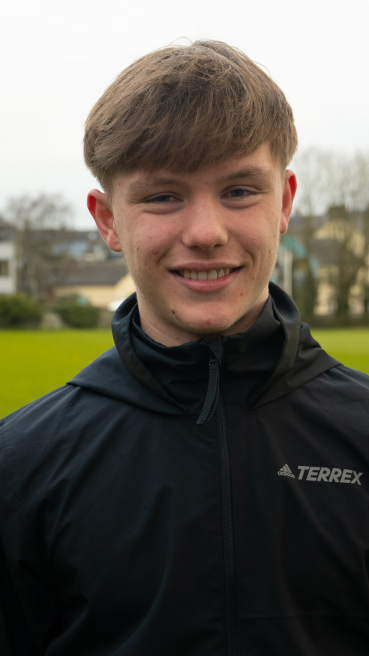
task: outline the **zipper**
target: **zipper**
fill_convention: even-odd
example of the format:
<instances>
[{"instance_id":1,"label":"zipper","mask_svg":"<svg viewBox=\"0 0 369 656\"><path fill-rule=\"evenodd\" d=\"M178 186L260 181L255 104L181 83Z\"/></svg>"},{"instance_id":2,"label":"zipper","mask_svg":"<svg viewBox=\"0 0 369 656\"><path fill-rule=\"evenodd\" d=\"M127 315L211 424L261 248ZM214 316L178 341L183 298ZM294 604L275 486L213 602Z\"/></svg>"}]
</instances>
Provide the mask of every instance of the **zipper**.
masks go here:
<instances>
[{"instance_id":1,"label":"zipper","mask_svg":"<svg viewBox=\"0 0 369 656\"><path fill-rule=\"evenodd\" d=\"M221 394L220 396L216 411L216 420L220 455L221 473L221 485L224 551L225 575L226 603L226 628L227 656L237 656L236 599L235 565L234 538L232 503L231 474L228 442L226 432L226 427L224 406Z\"/></svg>"},{"instance_id":2,"label":"zipper","mask_svg":"<svg viewBox=\"0 0 369 656\"><path fill-rule=\"evenodd\" d=\"M224 405L220 389L220 366L222 351L222 346L218 339L218 343L214 342L206 344L210 349L209 372L209 381L205 401L196 424L206 424L215 415L220 457L223 537L225 575L226 631L226 656L237 656L236 590L233 516L232 503L231 472L228 441L227 437Z\"/></svg>"}]
</instances>

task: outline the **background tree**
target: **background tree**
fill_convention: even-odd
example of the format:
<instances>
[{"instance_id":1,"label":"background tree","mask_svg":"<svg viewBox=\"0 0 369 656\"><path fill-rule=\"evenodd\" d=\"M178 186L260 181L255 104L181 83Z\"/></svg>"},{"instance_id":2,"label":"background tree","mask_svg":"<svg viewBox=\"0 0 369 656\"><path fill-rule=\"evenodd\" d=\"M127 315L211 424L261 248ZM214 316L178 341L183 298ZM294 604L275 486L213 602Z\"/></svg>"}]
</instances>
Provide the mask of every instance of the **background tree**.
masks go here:
<instances>
[{"instance_id":1,"label":"background tree","mask_svg":"<svg viewBox=\"0 0 369 656\"><path fill-rule=\"evenodd\" d=\"M36 196L24 195L17 198L11 198L2 214L4 220L15 227L17 236L17 257L19 265L19 290L36 297L40 295L43 281L46 276L56 272L65 261L65 255L58 251L57 245L61 238L63 232L70 225L73 215L71 206L59 195L40 194Z\"/></svg>"},{"instance_id":2,"label":"background tree","mask_svg":"<svg viewBox=\"0 0 369 656\"><path fill-rule=\"evenodd\" d=\"M369 245L369 203L366 209L362 213L362 229L364 234L367 247L362 278L363 297L364 315L368 317L369 315Z\"/></svg>"},{"instance_id":3,"label":"background tree","mask_svg":"<svg viewBox=\"0 0 369 656\"><path fill-rule=\"evenodd\" d=\"M364 267L365 263L366 244L364 236L358 232L360 216L348 211L345 205L329 207L327 213L327 236L330 240L334 256L335 265L331 270L328 279L334 286L336 291L336 300L337 304L336 313L339 318L344 318L348 316L350 308L350 293L353 286L357 281L360 270Z\"/></svg>"},{"instance_id":4,"label":"background tree","mask_svg":"<svg viewBox=\"0 0 369 656\"><path fill-rule=\"evenodd\" d=\"M327 231L335 257L336 270L332 269L330 279L335 288L337 307L336 313L339 318L344 318L348 316L350 309L350 298L354 284L360 283L365 297L365 281L367 277L367 272L369 249L369 225L367 209L369 205L369 157L361 153L350 156L331 154L329 159L328 182L327 194L330 202L327 212Z\"/></svg>"},{"instance_id":5,"label":"background tree","mask_svg":"<svg viewBox=\"0 0 369 656\"><path fill-rule=\"evenodd\" d=\"M310 319L313 315L316 306L319 281L314 244L315 234L322 221L322 216L327 204L328 173L327 162L329 154L316 148L310 148L299 154L295 161L295 166L298 179L298 193L296 214L300 217L301 228L295 236L304 248L304 254L295 263L298 267L298 271L294 271L294 279L300 281L300 285L294 285L294 295L304 318Z\"/></svg>"},{"instance_id":6,"label":"background tree","mask_svg":"<svg viewBox=\"0 0 369 656\"><path fill-rule=\"evenodd\" d=\"M303 228L300 232L300 239L306 250L306 273L303 292L304 299L303 308L306 314L311 316L316 300L319 282L314 270L314 254L317 237L328 241L335 264L329 268L328 281L334 286L337 306L337 315L341 318L348 317L350 306L350 296L354 285L359 282L363 291L364 305L368 313L369 295L369 277L368 272L369 254L369 155L358 153L351 156L315 149L310 149L301 154L296 160L296 168L300 187L297 207L303 223Z\"/></svg>"}]
</instances>

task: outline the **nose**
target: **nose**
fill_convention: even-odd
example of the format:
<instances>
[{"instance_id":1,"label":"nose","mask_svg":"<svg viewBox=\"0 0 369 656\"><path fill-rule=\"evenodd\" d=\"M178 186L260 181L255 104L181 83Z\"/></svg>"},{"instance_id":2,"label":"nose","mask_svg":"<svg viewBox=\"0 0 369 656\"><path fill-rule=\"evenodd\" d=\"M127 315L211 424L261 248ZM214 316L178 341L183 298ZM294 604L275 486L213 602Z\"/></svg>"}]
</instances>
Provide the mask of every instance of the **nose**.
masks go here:
<instances>
[{"instance_id":1,"label":"nose","mask_svg":"<svg viewBox=\"0 0 369 656\"><path fill-rule=\"evenodd\" d=\"M204 251L210 251L215 247L225 245L228 241L228 233L225 218L222 214L221 210L212 199L193 201L186 209L183 215L183 221L182 240L185 246L192 249L197 248Z\"/></svg>"}]
</instances>

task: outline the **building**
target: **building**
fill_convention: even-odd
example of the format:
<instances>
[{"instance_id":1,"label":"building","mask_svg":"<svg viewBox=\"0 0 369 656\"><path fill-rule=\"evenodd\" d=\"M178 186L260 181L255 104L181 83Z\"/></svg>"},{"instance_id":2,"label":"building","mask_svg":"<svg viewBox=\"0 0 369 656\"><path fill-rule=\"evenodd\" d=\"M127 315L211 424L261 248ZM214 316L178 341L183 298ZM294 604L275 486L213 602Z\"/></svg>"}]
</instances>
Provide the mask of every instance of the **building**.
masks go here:
<instances>
[{"instance_id":1,"label":"building","mask_svg":"<svg viewBox=\"0 0 369 656\"><path fill-rule=\"evenodd\" d=\"M65 268L57 274L54 280L49 281L47 289L49 300L72 295L77 295L89 301L93 306L115 310L122 301L136 290L123 258L116 259L100 262L78 262Z\"/></svg>"},{"instance_id":2,"label":"building","mask_svg":"<svg viewBox=\"0 0 369 656\"><path fill-rule=\"evenodd\" d=\"M304 217L297 215L291 216L288 233L281 238L276 267L272 278L288 291L292 290L292 296L301 298L301 293L306 293L307 263L317 284L317 293L315 309L315 315L325 316L335 314L337 307L337 286L335 282L338 277L340 256L338 251L343 243L346 250L345 262L357 270L356 279L350 288L349 301L349 310L351 315L361 315L365 310L369 311L369 261L365 254L368 245L363 222L360 222L360 213L350 213L347 221L340 217L339 212L346 212L344 207L329 208L336 212L332 219L328 211L326 215L311 217L311 224L307 226ZM303 244L310 241L309 254Z\"/></svg>"},{"instance_id":3,"label":"building","mask_svg":"<svg viewBox=\"0 0 369 656\"><path fill-rule=\"evenodd\" d=\"M56 257L65 258L82 262L101 262L117 258L121 259L121 254L111 251L97 230L70 230L64 229L62 230L47 230L39 231L39 234L43 233L51 235L50 243L51 245L51 254Z\"/></svg>"},{"instance_id":4,"label":"building","mask_svg":"<svg viewBox=\"0 0 369 656\"><path fill-rule=\"evenodd\" d=\"M15 232L13 228L3 223L0 223L0 295L11 295L16 293L17 287L17 276L16 253L16 245Z\"/></svg>"}]
</instances>

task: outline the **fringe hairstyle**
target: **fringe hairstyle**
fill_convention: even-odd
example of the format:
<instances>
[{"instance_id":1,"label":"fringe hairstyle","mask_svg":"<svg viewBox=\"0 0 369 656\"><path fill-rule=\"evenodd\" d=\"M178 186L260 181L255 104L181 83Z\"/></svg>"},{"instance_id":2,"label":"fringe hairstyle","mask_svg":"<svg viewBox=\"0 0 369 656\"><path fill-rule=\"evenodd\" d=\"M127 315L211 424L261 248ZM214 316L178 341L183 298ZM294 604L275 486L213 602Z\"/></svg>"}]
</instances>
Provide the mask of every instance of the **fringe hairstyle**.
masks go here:
<instances>
[{"instance_id":1,"label":"fringe hairstyle","mask_svg":"<svg viewBox=\"0 0 369 656\"><path fill-rule=\"evenodd\" d=\"M244 156L252 153L263 143L268 142L273 156L285 170L297 147L297 137L292 110L281 90L261 68L239 50L219 41L197 41L187 46L170 46L153 52L141 58L124 70L108 88L92 109L86 122L84 142L84 155L86 164L105 190L110 193L113 179L116 174L142 169L156 169L169 166L174 172L191 172L206 164L221 162L235 155Z\"/></svg>"}]
</instances>

